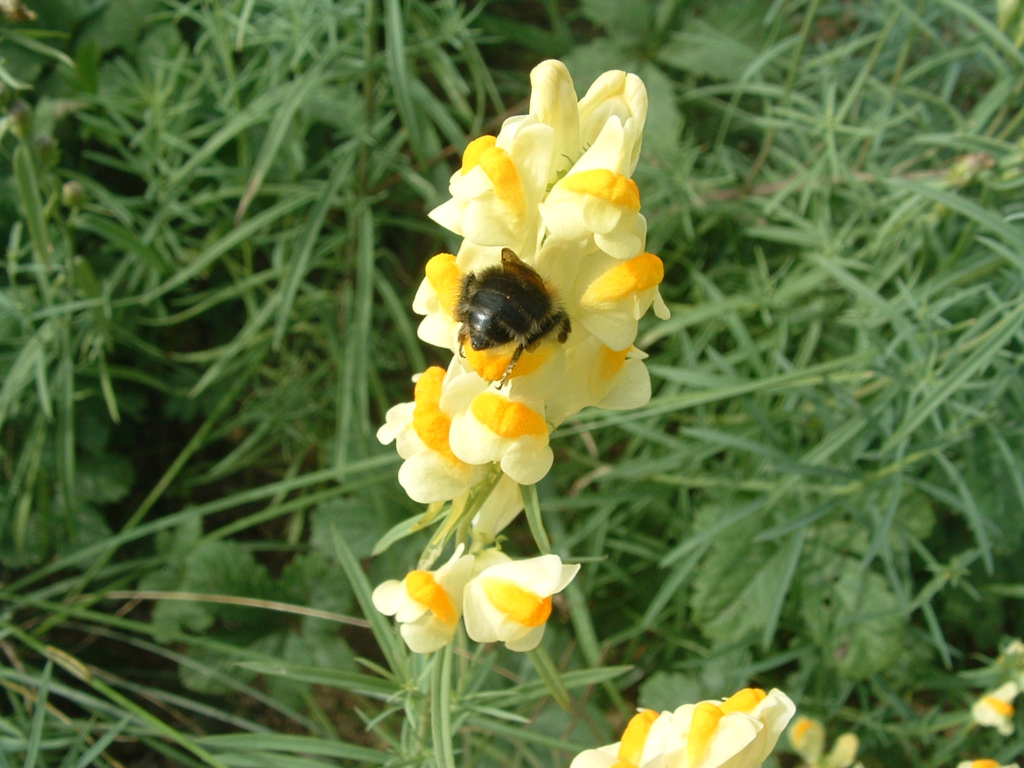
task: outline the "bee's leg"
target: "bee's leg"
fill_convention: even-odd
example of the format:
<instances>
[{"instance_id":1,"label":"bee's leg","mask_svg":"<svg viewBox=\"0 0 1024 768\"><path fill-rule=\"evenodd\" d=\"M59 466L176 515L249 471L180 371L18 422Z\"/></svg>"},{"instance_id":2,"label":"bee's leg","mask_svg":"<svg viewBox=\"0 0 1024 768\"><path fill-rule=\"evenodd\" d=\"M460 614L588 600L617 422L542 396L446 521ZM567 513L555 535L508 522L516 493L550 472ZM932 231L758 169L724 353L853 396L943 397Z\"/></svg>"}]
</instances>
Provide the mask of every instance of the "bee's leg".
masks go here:
<instances>
[{"instance_id":1,"label":"bee's leg","mask_svg":"<svg viewBox=\"0 0 1024 768\"><path fill-rule=\"evenodd\" d=\"M475 274L469 273L463 279L460 287L459 296L453 311L453 315L456 322L464 322L468 319L466 316L466 309L473 295L477 282L477 278Z\"/></svg>"},{"instance_id":2,"label":"bee's leg","mask_svg":"<svg viewBox=\"0 0 1024 768\"><path fill-rule=\"evenodd\" d=\"M516 365L525 348L523 345L519 345L514 352L497 388L499 389L503 388Z\"/></svg>"},{"instance_id":3,"label":"bee's leg","mask_svg":"<svg viewBox=\"0 0 1024 768\"><path fill-rule=\"evenodd\" d=\"M568 336L571 332L571 325L569 317L566 313L562 312L559 316L555 326L558 332L557 339L559 343L563 343L567 340Z\"/></svg>"}]
</instances>

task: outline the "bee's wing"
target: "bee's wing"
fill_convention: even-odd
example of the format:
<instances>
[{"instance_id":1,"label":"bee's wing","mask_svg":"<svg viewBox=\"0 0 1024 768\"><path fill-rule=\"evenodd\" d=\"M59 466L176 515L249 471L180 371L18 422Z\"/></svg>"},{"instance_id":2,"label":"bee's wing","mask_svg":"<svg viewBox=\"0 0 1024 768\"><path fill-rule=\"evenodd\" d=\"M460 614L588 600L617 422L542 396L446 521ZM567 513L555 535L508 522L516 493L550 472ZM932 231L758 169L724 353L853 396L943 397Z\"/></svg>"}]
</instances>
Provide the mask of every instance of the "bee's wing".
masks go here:
<instances>
[{"instance_id":1,"label":"bee's wing","mask_svg":"<svg viewBox=\"0 0 1024 768\"><path fill-rule=\"evenodd\" d=\"M505 271L513 274L518 278L530 285L541 291L545 296L549 295L549 289L539 274L530 266L523 261L509 248L503 248L501 256L502 267Z\"/></svg>"}]
</instances>

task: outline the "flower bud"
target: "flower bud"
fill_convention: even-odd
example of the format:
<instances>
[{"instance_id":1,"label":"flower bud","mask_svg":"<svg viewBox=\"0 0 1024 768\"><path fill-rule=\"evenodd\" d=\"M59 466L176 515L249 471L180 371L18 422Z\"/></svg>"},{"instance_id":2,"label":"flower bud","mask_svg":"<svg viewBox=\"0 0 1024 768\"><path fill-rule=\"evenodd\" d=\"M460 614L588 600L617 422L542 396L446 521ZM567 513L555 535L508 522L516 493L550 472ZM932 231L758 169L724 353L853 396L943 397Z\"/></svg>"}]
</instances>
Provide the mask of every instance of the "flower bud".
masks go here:
<instances>
[{"instance_id":1,"label":"flower bud","mask_svg":"<svg viewBox=\"0 0 1024 768\"><path fill-rule=\"evenodd\" d=\"M13 134L18 138L25 138L29 136L31 132L32 118L32 112L31 107L27 102L22 99L16 99L8 111L7 117Z\"/></svg>"},{"instance_id":2,"label":"flower bud","mask_svg":"<svg viewBox=\"0 0 1024 768\"><path fill-rule=\"evenodd\" d=\"M38 19L38 14L19 0L8 0L8 2L0 3L0 14L12 22L30 22Z\"/></svg>"},{"instance_id":3,"label":"flower bud","mask_svg":"<svg viewBox=\"0 0 1024 768\"><path fill-rule=\"evenodd\" d=\"M66 207L71 208L75 208L83 206L88 200L88 195L81 183L75 180L71 180L62 184L61 197L62 204Z\"/></svg>"},{"instance_id":4,"label":"flower bud","mask_svg":"<svg viewBox=\"0 0 1024 768\"><path fill-rule=\"evenodd\" d=\"M39 160L41 167L46 170L52 170L57 164L60 156L58 143L53 137L44 135L35 138L34 142L37 156Z\"/></svg>"}]
</instances>

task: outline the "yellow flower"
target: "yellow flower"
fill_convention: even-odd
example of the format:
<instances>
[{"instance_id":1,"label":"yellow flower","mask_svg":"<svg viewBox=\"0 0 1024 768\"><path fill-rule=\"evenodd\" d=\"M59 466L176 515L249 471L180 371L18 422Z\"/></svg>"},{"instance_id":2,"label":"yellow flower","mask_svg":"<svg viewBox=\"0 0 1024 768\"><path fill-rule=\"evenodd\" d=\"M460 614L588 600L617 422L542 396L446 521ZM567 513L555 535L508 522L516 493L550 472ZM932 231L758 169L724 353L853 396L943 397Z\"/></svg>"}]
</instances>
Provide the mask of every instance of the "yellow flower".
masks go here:
<instances>
[{"instance_id":1,"label":"yellow flower","mask_svg":"<svg viewBox=\"0 0 1024 768\"><path fill-rule=\"evenodd\" d=\"M594 143L611 117L617 118L627 133L635 139L629 148L627 169L630 174L634 171L639 157L642 135L648 107L647 91L639 77L620 71L609 71L599 76L579 103L580 141L583 146L589 146Z\"/></svg>"},{"instance_id":2,"label":"yellow flower","mask_svg":"<svg viewBox=\"0 0 1024 768\"><path fill-rule=\"evenodd\" d=\"M453 198L432 211L429 216L443 226L479 245L509 247L517 251L523 250L530 236L535 235L538 204L546 188L552 153L554 130L530 115L523 119L511 119L506 122L498 136L482 136L470 142L463 154L462 167L452 175L449 188Z\"/></svg>"},{"instance_id":3,"label":"yellow flower","mask_svg":"<svg viewBox=\"0 0 1024 768\"><path fill-rule=\"evenodd\" d=\"M669 713L658 713L652 710L642 710L631 719L624 732L620 742L597 749L587 750L577 755L571 763L570 768L651 768L664 765L664 746L670 735L671 717Z\"/></svg>"},{"instance_id":4,"label":"yellow flower","mask_svg":"<svg viewBox=\"0 0 1024 768\"><path fill-rule=\"evenodd\" d=\"M514 561L502 553L493 550L478 558L477 574L466 587L464 598L464 608L467 633L476 643L504 642L508 649L520 652L532 650L539 644L552 609L552 595L561 591L572 581L579 569L580 565L564 565L556 555L546 555L525 560Z\"/></svg>"},{"instance_id":5,"label":"yellow flower","mask_svg":"<svg viewBox=\"0 0 1024 768\"><path fill-rule=\"evenodd\" d=\"M585 248L592 243L599 249L618 259L632 258L643 251L646 238L646 219L639 213L641 205L639 188L629 176L630 157L636 138L624 129L617 117L611 117L594 142L561 180L557 182L541 204L540 209L544 224L554 235L565 240L585 242Z\"/></svg>"},{"instance_id":6,"label":"yellow flower","mask_svg":"<svg viewBox=\"0 0 1024 768\"><path fill-rule=\"evenodd\" d=\"M575 298L577 322L613 350L627 349L636 337L639 320L653 304L656 316L667 320L669 313L657 289L664 277L664 267L661 259L651 253L641 253L627 260L617 260L599 252L586 257L577 277Z\"/></svg>"},{"instance_id":7,"label":"yellow flower","mask_svg":"<svg viewBox=\"0 0 1024 768\"><path fill-rule=\"evenodd\" d=\"M473 570L474 560L472 556L462 554L462 549L458 548L450 560L435 571L413 570L401 581L393 580L385 581L374 590L372 597L375 608L385 615L394 615L401 626L400 633L411 650L418 653L427 653L437 650L453 640L462 611L463 592Z\"/></svg>"},{"instance_id":8,"label":"yellow flower","mask_svg":"<svg viewBox=\"0 0 1024 768\"><path fill-rule=\"evenodd\" d=\"M415 401L394 406L387 412L385 424L378 430L377 437L384 445L396 441L399 454L405 460L399 471L399 480L412 499L423 504L454 498L467 490L474 478L474 466L458 459L452 451L449 441L451 417L440 405L445 369L434 366L416 378Z\"/></svg>"},{"instance_id":9,"label":"yellow flower","mask_svg":"<svg viewBox=\"0 0 1024 768\"><path fill-rule=\"evenodd\" d=\"M855 763L859 746L859 739L855 734L848 732L841 734L836 740L831 751L825 755L825 728L819 721L801 715L795 719L788 729L789 740L794 749L803 760L808 768L848 768Z\"/></svg>"},{"instance_id":10,"label":"yellow flower","mask_svg":"<svg viewBox=\"0 0 1024 768\"><path fill-rule=\"evenodd\" d=\"M1016 682L1011 681L984 695L975 702L971 711L974 721L984 727L995 727L1001 735L1008 736L1014 732L1015 728L1013 720L1015 709L1013 702L1020 692L1020 688Z\"/></svg>"}]
</instances>

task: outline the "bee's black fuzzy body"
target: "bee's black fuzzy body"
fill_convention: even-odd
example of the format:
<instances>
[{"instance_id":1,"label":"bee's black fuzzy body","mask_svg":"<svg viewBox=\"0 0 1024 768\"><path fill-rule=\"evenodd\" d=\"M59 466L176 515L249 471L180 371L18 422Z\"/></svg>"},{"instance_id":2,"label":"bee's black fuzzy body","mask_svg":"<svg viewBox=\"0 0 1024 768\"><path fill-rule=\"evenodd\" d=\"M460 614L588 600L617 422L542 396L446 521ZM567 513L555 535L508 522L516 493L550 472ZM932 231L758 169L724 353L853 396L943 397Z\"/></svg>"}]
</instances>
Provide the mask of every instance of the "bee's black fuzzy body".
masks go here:
<instances>
[{"instance_id":1,"label":"bee's black fuzzy body","mask_svg":"<svg viewBox=\"0 0 1024 768\"><path fill-rule=\"evenodd\" d=\"M474 350L479 351L515 342L517 346L498 388L505 384L523 351L532 351L545 336L557 331L558 342L564 342L571 331L570 320L538 273L518 258L514 252L507 248L502 251L501 264L466 276L462 283L454 318L460 323L459 340L462 345L468 340Z\"/></svg>"}]
</instances>

